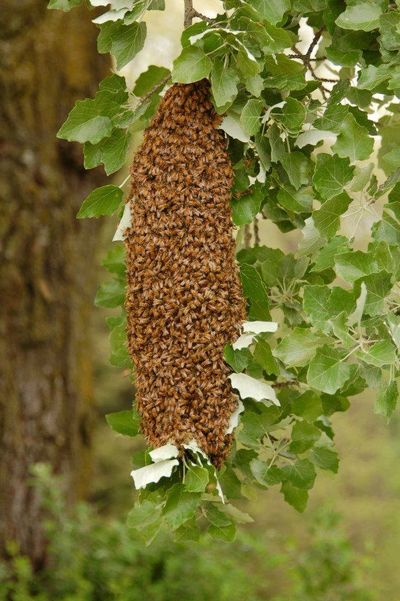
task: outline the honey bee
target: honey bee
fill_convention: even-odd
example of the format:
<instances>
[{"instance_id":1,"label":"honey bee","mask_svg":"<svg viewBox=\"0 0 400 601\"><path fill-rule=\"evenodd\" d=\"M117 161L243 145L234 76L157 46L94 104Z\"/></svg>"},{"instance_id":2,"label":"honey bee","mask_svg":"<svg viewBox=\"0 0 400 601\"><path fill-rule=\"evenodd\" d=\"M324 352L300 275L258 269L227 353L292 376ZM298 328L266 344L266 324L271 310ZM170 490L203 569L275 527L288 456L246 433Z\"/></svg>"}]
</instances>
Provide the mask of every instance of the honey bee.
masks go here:
<instances>
[{"instance_id":1,"label":"honey bee","mask_svg":"<svg viewBox=\"0 0 400 601\"><path fill-rule=\"evenodd\" d=\"M230 197L233 175L223 134L217 128L221 118L215 113L209 98L209 84L204 80L193 84L172 86L165 95L136 155L131 168L132 177L131 198L135 198L132 223L126 239L128 285L126 298L128 347L136 366L137 407L142 417L142 429L150 445L159 446L173 440L179 445L194 438L219 468L229 450L232 437L224 435L230 417L237 404L227 377L229 370L223 360L223 346L237 336L240 325L245 318L245 304L238 276L233 242L230 209Z\"/></svg>"}]
</instances>

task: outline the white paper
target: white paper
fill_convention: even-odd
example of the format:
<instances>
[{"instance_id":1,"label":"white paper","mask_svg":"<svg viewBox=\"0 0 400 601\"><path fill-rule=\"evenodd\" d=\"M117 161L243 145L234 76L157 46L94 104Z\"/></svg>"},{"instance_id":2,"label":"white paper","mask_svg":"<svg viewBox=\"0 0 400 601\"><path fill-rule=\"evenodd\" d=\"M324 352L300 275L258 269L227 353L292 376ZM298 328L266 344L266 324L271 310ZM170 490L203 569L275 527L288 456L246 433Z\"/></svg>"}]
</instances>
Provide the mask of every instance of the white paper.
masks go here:
<instances>
[{"instance_id":1,"label":"white paper","mask_svg":"<svg viewBox=\"0 0 400 601\"><path fill-rule=\"evenodd\" d=\"M136 490L137 489L145 488L149 483L156 483L163 477L170 477L175 466L179 465L179 462L176 458L171 460L164 460L132 471L130 475L133 479Z\"/></svg>"},{"instance_id":2,"label":"white paper","mask_svg":"<svg viewBox=\"0 0 400 601\"><path fill-rule=\"evenodd\" d=\"M232 387L238 391L241 399L251 398L258 402L269 401L280 407L280 403L276 396L274 389L267 383L242 373L236 374L236 373L229 376Z\"/></svg>"},{"instance_id":3,"label":"white paper","mask_svg":"<svg viewBox=\"0 0 400 601\"><path fill-rule=\"evenodd\" d=\"M114 22L123 18L128 11L130 9L124 8L117 10L111 10L104 13L91 21L94 23L97 24L102 24L106 22Z\"/></svg>"},{"instance_id":4,"label":"white paper","mask_svg":"<svg viewBox=\"0 0 400 601\"><path fill-rule=\"evenodd\" d=\"M242 327L244 333L251 333L255 334L264 333L272 333L276 332L278 328L278 324L276 322L262 321L248 321L244 322Z\"/></svg>"},{"instance_id":5,"label":"white paper","mask_svg":"<svg viewBox=\"0 0 400 601\"><path fill-rule=\"evenodd\" d=\"M125 237L125 233L126 229L130 227L132 222L132 216L130 206L130 201L125 204L123 215L115 233L112 241L124 241Z\"/></svg>"},{"instance_id":6,"label":"white paper","mask_svg":"<svg viewBox=\"0 0 400 601\"><path fill-rule=\"evenodd\" d=\"M178 449L174 444L168 443L149 452L151 459L156 463L161 461L178 457L179 453Z\"/></svg>"},{"instance_id":7,"label":"white paper","mask_svg":"<svg viewBox=\"0 0 400 601\"><path fill-rule=\"evenodd\" d=\"M238 399L238 403L237 407L232 414L229 420L228 427L226 431L226 434L230 434L235 430L239 423L239 418L240 414L244 411L245 407L240 399Z\"/></svg>"},{"instance_id":8,"label":"white paper","mask_svg":"<svg viewBox=\"0 0 400 601\"><path fill-rule=\"evenodd\" d=\"M248 348L251 344L252 343L255 336L254 334L243 334L232 344L232 348L235 350L239 350L244 348Z\"/></svg>"}]
</instances>

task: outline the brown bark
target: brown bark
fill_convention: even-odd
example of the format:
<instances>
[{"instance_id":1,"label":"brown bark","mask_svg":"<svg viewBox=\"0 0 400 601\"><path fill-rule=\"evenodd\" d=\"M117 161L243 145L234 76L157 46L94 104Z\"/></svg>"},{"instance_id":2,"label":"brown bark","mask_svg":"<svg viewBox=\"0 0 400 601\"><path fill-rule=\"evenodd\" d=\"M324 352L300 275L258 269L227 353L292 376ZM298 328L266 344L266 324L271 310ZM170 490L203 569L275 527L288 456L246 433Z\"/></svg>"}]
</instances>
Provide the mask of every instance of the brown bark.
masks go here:
<instances>
[{"instance_id":1,"label":"brown bark","mask_svg":"<svg viewBox=\"0 0 400 601\"><path fill-rule=\"evenodd\" d=\"M40 521L39 499L30 485L30 465L46 461L66 478L68 495L72 500L82 493L89 469L90 429L92 395L90 354L88 325L94 292L95 252L98 225L90 221L76 221L75 215L81 200L103 177L97 173L84 173L79 147L55 140L56 132L76 99L93 94L105 71L105 63L96 56L96 29L86 11L77 9L67 14L46 10L47 1L34 0L3 0L0 32L0 362L0 552L8 540L16 540L37 566L44 560L45 543Z\"/></svg>"}]
</instances>

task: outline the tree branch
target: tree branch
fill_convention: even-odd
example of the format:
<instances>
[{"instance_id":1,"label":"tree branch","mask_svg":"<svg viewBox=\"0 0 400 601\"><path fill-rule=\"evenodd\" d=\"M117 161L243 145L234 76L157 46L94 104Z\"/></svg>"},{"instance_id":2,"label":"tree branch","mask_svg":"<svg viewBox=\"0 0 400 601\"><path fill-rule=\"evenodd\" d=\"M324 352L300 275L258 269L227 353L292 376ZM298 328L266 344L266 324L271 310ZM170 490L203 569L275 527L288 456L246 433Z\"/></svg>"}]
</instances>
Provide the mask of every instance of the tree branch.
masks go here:
<instances>
[{"instance_id":1,"label":"tree branch","mask_svg":"<svg viewBox=\"0 0 400 601\"><path fill-rule=\"evenodd\" d=\"M184 26L185 28L189 27L192 23L194 9L193 6L193 0L184 0Z\"/></svg>"},{"instance_id":2,"label":"tree branch","mask_svg":"<svg viewBox=\"0 0 400 601\"><path fill-rule=\"evenodd\" d=\"M192 23L192 19L196 17L208 23L212 23L212 19L202 14L196 10L193 6L193 0L184 0L184 26L185 28L189 27Z\"/></svg>"}]
</instances>

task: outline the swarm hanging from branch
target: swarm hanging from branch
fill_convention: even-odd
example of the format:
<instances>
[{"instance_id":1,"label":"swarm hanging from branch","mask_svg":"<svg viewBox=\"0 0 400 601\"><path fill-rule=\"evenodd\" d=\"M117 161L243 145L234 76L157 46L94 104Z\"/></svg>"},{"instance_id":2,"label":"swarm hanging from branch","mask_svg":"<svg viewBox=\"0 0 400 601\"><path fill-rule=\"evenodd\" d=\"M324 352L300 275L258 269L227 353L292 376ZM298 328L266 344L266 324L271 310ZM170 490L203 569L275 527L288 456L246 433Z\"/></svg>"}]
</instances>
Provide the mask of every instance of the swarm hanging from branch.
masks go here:
<instances>
[{"instance_id":1,"label":"swarm hanging from branch","mask_svg":"<svg viewBox=\"0 0 400 601\"><path fill-rule=\"evenodd\" d=\"M128 318L128 347L136 368L137 407L142 419L142 430L150 444L157 447L169 442L180 445L194 439L215 465L220 466L229 451L232 436L226 434L229 419L237 404L228 379L229 370L223 359L224 345L235 339L245 318L245 305L235 259L235 245L232 235L230 200L233 173L222 132L217 129L220 121L209 99L209 83L204 80L190 85L174 85L167 91L136 155L131 169L132 181L129 203L132 215L132 224L125 234L128 280L126 306Z\"/></svg>"}]
</instances>

